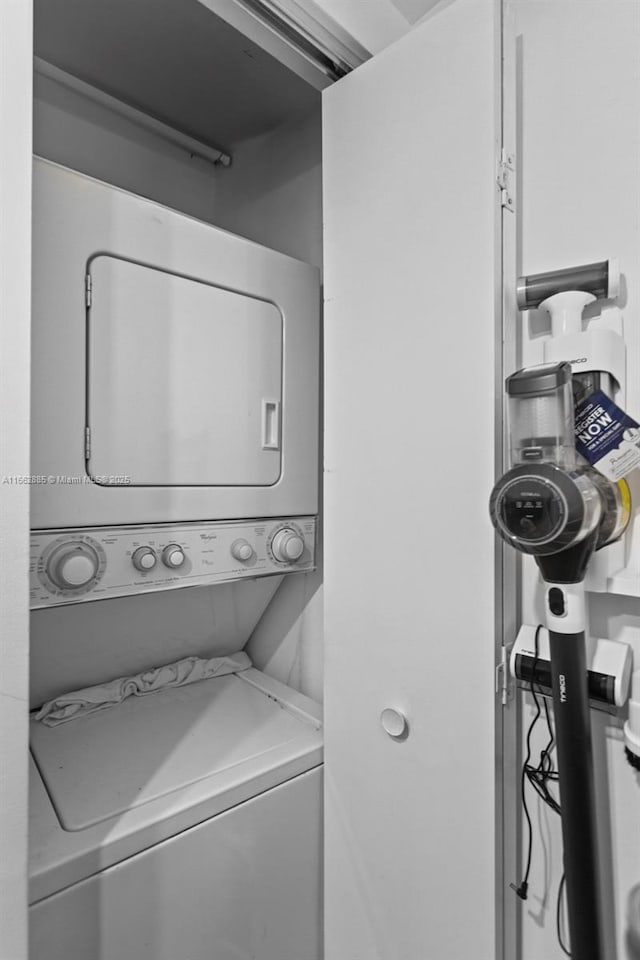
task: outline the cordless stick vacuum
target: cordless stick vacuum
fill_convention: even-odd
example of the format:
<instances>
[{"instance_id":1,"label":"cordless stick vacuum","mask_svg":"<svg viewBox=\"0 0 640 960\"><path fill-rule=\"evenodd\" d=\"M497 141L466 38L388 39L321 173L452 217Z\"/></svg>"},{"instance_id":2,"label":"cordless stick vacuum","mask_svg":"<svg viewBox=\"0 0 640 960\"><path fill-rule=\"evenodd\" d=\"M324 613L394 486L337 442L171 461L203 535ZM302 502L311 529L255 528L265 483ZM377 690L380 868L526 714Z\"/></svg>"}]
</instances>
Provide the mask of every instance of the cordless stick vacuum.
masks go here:
<instances>
[{"instance_id":1,"label":"cordless stick vacuum","mask_svg":"<svg viewBox=\"0 0 640 960\"><path fill-rule=\"evenodd\" d=\"M572 960L602 960L602 933L598 876L597 837L586 654L586 613L584 579L592 553L622 536L629 519L628 489L624 483L613 483L576 456L574 433L574 390L585 386L573 380L571 363L562 361L518 371L506 380L510 436L510 467L493 489L490 501L491 520L500 536L517 550L534 556L544 581L546 622L549 636L569 929ZM582 268L532 278L529 301L524 294L520 308L539 306L563 314L564 334L576 319L579 332L584 305L598 296L607 296L608 277L601 274L609 268L607 263ZM592 369L588 388L608 386ZM575 290L578 283L587 289Z\"/></svg>"}]
</instances>

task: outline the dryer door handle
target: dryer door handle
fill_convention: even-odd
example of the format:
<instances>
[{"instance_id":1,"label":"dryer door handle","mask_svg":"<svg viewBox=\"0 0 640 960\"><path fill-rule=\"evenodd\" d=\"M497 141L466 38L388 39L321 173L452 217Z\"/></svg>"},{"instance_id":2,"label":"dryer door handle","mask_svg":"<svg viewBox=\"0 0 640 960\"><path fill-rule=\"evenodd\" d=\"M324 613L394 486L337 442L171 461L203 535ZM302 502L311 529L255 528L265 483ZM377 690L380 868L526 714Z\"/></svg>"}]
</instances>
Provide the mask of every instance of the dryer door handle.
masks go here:
<instances>
[{"instance_id":1,"label":"dryer door handle","mask_svg":"<svg viewBox=\"0 0 640 960\"><path fill-rule=\"evenodd\" d=\"M262 450L280 450L280 401L262 399Z\"/></svg>"}]
</instances>

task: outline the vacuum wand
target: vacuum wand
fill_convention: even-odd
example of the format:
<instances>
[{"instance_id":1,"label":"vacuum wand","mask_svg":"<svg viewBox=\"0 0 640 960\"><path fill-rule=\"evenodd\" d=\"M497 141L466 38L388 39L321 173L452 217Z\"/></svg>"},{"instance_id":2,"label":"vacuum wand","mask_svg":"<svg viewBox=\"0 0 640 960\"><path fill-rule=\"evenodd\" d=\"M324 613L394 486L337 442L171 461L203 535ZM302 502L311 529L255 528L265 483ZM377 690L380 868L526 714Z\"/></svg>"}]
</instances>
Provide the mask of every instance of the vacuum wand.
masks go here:
<instances>
[{"instance_id":1,"label":"vacuum wand","mask_svg":"<svg viewBox=\"0 0 640 960\"><path fill-rule=\"evenodd\" d=\"M562 584L545 582L549 638L557 759L559 781L568 921L572 959L577 960L602 960L603 941L598 876L597 825L586 654L586 636L584 619L585 603L583 582ZM536 558L546 582L551 563L553 576L558 576L558 556ZM570 569L576 560L574 547L563 560L567 577L571 575Z\"/></svg>"},{"instance_id":2,"label":"vacuum wand","mask_svg":"<svg viewBox=\"0 0 640 960\"><path fill-rule=\"evenodd\" d=\"M595 798L585 647L585 633L563 634L549 631L550 653L559 780L566 889L571 955L576 960L601 960L602 934L600 916Z\"/></svg>"}]
</instances>

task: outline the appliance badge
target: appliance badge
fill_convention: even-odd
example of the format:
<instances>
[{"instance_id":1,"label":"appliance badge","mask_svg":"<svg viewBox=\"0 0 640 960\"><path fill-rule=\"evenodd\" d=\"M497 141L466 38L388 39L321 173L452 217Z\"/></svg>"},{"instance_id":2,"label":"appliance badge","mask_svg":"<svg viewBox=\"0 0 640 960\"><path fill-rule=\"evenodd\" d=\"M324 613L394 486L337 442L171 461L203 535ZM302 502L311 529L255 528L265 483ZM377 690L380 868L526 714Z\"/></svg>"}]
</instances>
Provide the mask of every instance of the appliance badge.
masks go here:
<instances>
[{"instance_id":1,"label":"appliance badge","mask_svg":"<svg viewBox=\"0 0 640 960\"><path fill-rule=\"evenodd\" d=\"M561 674L559 676L560 698L560 702L566 702L567 698L566 691L566 680L565 675Z\"/></svg>"}]
</instances>

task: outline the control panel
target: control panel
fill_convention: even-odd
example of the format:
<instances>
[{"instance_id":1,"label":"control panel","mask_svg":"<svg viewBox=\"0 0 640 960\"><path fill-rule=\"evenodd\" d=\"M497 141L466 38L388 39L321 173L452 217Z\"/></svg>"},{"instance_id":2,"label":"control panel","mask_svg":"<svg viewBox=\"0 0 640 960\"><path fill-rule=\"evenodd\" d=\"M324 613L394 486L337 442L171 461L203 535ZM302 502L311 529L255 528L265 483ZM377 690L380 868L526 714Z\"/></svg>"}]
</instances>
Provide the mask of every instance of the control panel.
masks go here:
<instances>
[{"instance_id":1,"label":"control panel","mask_svg":"<svg viewBox=\"0 0 640 960\"><path fill-rule=\"evenodd\" d=\"M316 521L314 517L246 521L67 529L35 531L31 534L30 603L32 609L141 593L255 577L314 570Z\"/></svg>"}]
</instances>

